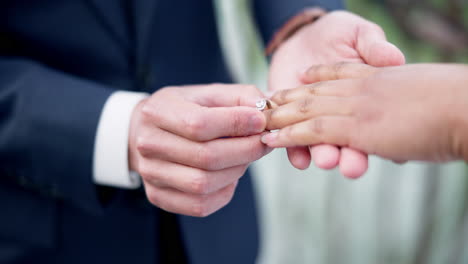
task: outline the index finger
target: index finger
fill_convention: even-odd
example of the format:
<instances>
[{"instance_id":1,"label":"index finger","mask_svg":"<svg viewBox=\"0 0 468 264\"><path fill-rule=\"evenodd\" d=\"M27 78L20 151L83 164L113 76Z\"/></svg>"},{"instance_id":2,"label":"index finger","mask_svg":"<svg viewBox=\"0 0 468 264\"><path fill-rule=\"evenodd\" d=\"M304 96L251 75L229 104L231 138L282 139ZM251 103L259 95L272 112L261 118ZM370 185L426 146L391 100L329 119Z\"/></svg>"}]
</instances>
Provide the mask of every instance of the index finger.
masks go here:
<instances>
[{"instance_id":1,"label":"index finger","mask_svg":"<svg viewBox=\"0 0 468 264\"><path fill-rule=\"evenodd\" d=\"M160 96L156 99L148 101L142 109L146 122L151 123L162 129L191 140L198 141L206 141L222 137L243 136L257 134L264 131L266 121L263 115L255 107L255 102L263 96L260 91L253 86L249 85L235 85L214 84L210 85L200 85L168 88L165 93L157 92Z\"/></svg>"},{"instance_id":2,"label":"index finger","mask_svg":"<svg viewBox=\"0 0 468 264\"><path fill-rule=\"evenodd\" d=\"M179 105L162 107L157 111L150 114L150 121L155 122L158 127L172 133L194 141L207 141L223 137L234 137L258 134L265 130L266 123L265 116L255 108L242 106L234 107L203 107L191 104L181 103Z\"/></svg>"},{"instance_id":3,"label":"index finger","mask_svg":"<svg viewBox=\"0 0 468 264\"><path fill-rule=\"evenodd\" d=\"M378 68L362 63L354 63L343 62L339 63L326 65L316 65L309 67L305 72L301 74L300 78L303 83L312 83L331 80L348 79L363 78L368 76L376 72Z\"/></svg>"},{"instance_id":4,"label":"index finger","mask_svg":"<svg viewBox=\"0 0 468 264\"><path fill-rule=\"evenodd\" d=\"M321 116L328 116L332 115L337 116L342 116L351 115L353 111L353 107L355 104L355 100L346 99L338 97L318 96L303 96L302 98L287 104L282 105L274 109L265 111L263 112L267 121L267 130L274 130L283 128L290 125L314 118Z\"/></svg>"},{"instance_id":5,"label":"index finger","mask_svg":"<svg viewBox=\"0 0 468 264\"><path fill-rule=\"evenodd\" d=\"M359 92L362 87L362 83L358 80L338 80L319 82L302 86L292 89L282 90L274 94L271 98L272 101L279 105L287 104L304 98L310 96L319 96L342 97L347 97L352 96Z\"/></svg>"},{"instance_id":6,"label":"index finger","mask_svg":"<svg viewBox=\"0 0 468 264\"><path fill-rule=\"evenodd\" d=\"M260 90L253 85L245 84L223 84L213 83L215 84L203 85L183 86L179 89L184 89L182 95L189 101L201 106L210 107L246 106L255 106L255 102L260 99L265 97Z\"/></svg>"}]
</instances>

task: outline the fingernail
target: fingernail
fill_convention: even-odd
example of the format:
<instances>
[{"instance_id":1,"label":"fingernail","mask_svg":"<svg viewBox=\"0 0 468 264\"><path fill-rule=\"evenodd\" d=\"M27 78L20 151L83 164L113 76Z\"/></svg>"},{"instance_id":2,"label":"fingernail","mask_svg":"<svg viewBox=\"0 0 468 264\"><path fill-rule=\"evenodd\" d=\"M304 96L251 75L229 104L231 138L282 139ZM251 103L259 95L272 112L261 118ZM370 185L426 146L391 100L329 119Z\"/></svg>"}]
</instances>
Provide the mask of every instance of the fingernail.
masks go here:
<instances>
[{"instance_id":1,"label":"fingernail","mask_svg":"<svg viewBox=\"0 0 468 264\"><path fill-rule=\"evenodd\" d=\"M261 142L265 144L269 144L273 142L274 142L277 137L277 134L279 133L273 132L270 133L261 137Z\"/></svg>"}]
</instances>

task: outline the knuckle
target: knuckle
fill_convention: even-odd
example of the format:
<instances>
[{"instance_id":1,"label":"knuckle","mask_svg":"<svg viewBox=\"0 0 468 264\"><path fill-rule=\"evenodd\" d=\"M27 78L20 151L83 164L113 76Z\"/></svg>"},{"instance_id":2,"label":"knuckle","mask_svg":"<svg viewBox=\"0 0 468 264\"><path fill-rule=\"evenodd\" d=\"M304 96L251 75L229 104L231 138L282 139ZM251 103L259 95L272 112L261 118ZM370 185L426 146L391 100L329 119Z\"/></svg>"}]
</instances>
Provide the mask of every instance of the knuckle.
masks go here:
<instances>
[{"instance_id":1,"label":"knuckle","mask_svg":"<svg viewBox=\"0 0 468 264\"><path fill-rule=\"evenodd\" d=\"M274 100L272 101L279 102L285 102L288 96L289 90L281 90L277 92L272 99Z\"/></svg>"},{"instance_id":2,"label":"knuckle","mask_svg":"<svg viewBox=\"0 0 468 264\"><path fill-rule=\"evenodd\" d=\"M343 78L345 75L345 70L349 63L345 62L341 62L337 63L332 66L333 68L334 75L335 75L333 79L335 79L335 80Z\"/></svg>"},{"instance_id":3,"label":"knuckle","mask_svg":"<svg viewBox=\"0 0 468 264\"><path fill-rule=\"evenodd\" d=\"M264 96L262 92L260 91L256 85L248 84L246 84L242 86L244 86L245 92L244 94L247 95L254 97L257 96Z\"/></svg>"},{"instance_id":4,"label":"knuckle","mask_svg":"<svg viewBox=\"0 0 468 264\"><path fill-rule=\"evenodd\" d=\"M151 119L152 118L154 113L153 108L148 104L150 103L146 103L142 106L141 111L141 113L143 117L147 119Z\"/></svg>"},{"instance_id":5,"label":"knuckle","mask_svg":"<svg viewBox=\"0 0 468 264\"><path fill-rule=\"evenodd\" d=\"M153 188L145 188L146 196L147 200L153 205L165 211L175 213L183 213L180 210L173 206L169 200L164 196L160 194L161 189Z\"/></svg>"},{"instance_id":6,"label":"knuckle","mask_svg":"<svg viewBox=\"0 0 468 264\"><path fill-rule=\"evenodd\" d=\"M311 66L310 66L307 71L307 74L315 74L319 68L323 66L322 64L315 64Z\"/></svg>"},{"instance_id":7,"label":"knuckle","mask_svg":"<svg viewBox=\"0 0 468 264\"><path fill-rule=\"evenodd\" d=\"M314 66L314 72L318 78L319 79L323 79L324 77L328 71L328 66L321 64L319 64Z\"/></svg>"},{"instance_id":8,"label":"knuckle","mask_svg":"<svg viewBox=\"0 0 468 264\"><path fill-rule=\"evenodd\" d=\"M323 65L319 64L316 64L311 66L306 70L305 76L306 74L307 78L307 83L314 83L320 80L320 76L318 75L320 67Z\"/></svg>"},{"instance_id":9,"label":"knuckle","mask_svg":"<svg viewBox=\"0 0 468 264\"><path fill-rule=\"evenodd\" d=\"M193 204L191 210L191 215L197 217L205 217L211 214L210 210L209 209L209 205L207 199L203 196L199 196Z\"/></svg>"},{"instance_id":10,"label":"knuckle","mask_svg":"<svg viewBox=\"0 0 468 264\"><path fill-rule=\"evenodd\" d=\"M159 207L158 205L158 201L156 197L155 196L151 194L148 194L146 195L148 200L151 204Z\"/></svg>"},{"instance_id":11,"label":"knuckle","mask_svg":"<svg viewBox=\"0 0 468 264\"><path fill-rule=\"evenodd\" d=\"M310 84L306 86L306 90L307 94L311 95L315 95L316 93L316 91L317 87L321 85L322 83L323 82L318 82L316 83Z\"/></svg>"},{"instance_id":12,"label":"knuckle","mask_svg":"<svg viewBox=\"0 0 468 264\"><path fill-rule=\"evenodd\" d=\"M153 176L152 170L151 169L146 162L141 162L139 165L138 172L144 181L148 181L152 180Z\"/></svg>"},{"instance_id":13,"label":"knuckle","mask_svg":"<svg viewBox=\"0 0 468 264\"><path fill-rule=\"evenodd\" d=\"M152 151L154 146L153 146L154 144L144 136L138 136L136 140L136 147L138 152L143 156L148 156Z\"/></svg>"},{"instance_id":14,"label":"knuckle","mask_svg":"<svg viewBox=\"0 0 468 264\"><path fill-rule=\"evenodd\" d=\"M200 145L198 148L196 155L196 163L198 164L199 168L210 170L215 168L216 160L216 156L214 155L209 147L205 145Z\"/></svg>"},{"instance_id":15,"label":"knuckle","mask_svg":"<svg viewBox=\"0 0 468 264\"><path fill-rule=\"evenodd\" d=\"M156 107L149 102L145 102L143 106L141 108L141 110L140 110L143 122L150 123L159 123L162 119L163 118L160 113L161 112L157 110L157 107Z\"/></svg>"},{"instance_id":16,"label":"knuckle","mask_svg":"<svg viewBox=\"0 0 468 264\"><path fill-rule=\"evenodd\" d=\"M298 103L298 109L299 113L304 114L306 114L310 112L312 104L313 104L314 100L314 98L310 97L303 99Z\"/></svg>"},{"instance_id":17,"label":"knuckle","mask_svg":"<svg viewBox=\"0 0 468 264\"><path fill-rule=\"evenodd\" d=\"M231 122L231 130L237 135L244 134L246 133L241 133L246 130L247 125L245 121L244 123L245 119L241 114L242 113L237 112L233 112L230 122Z\"/></svg>"},{"instance_id":18,"label":"knuckle","mask_svg":"<svg viewBox=\"0 0 468 264\"><path fill-rule=\"evenodd\" d=\"M162 204L160 199L156 193L157 192L150 191L146 191L146 196L149 202L154 205L162 209L166 210L165 206Z\"/></svg>"},{"instance_id":19,"label":"knuckle","mask_svg":"<svg viewBox=\"0 0 468 264\"><path fill-rule=\"evenodd\" d=\"M323 135L324 127L324 119L322 118L317 118L310 122L311 127L310 128L315 134L319 136Z\"/></svg>"},{"instance_id":20,"label":"knuckle","mask_svg":"<svg viewBox=\"0 0 468 264\"><path fill-rule=\"evenodd\" d=\"M185 125L185 129L187 133L188 137L189 137L193 139L202 139L203 137L203 132L205 129L207 125L207 120L199 116L189 115L188 114L184 121Z\"/></svg>"},{"instance_id":21,"label":"knuckle","mask_svg":"<svg viewBox=\"0 0 468 264\"><path fill-rule=\"evenodd\" d=\"M190 189L192 193L199 194L204 195L202 194L207 194L209 191L209 183L208 178L206 174L202 172L201 172L198 174L193 176L190 185Z\"/></svg>"},{"instance_id":22,"label":"knuckle","mask_svg":"<svg viewBox=\"0 0 468 264\"><path fill-rule=\"evenodd\" d=\"M305 86L305 91L307 94L308 95L314 96L315 95L320 94L321 90L320 90L322 86L324 86L326 83L323 81L317 81L319 82L312 83Z\"/></svg>"}]
</instances>

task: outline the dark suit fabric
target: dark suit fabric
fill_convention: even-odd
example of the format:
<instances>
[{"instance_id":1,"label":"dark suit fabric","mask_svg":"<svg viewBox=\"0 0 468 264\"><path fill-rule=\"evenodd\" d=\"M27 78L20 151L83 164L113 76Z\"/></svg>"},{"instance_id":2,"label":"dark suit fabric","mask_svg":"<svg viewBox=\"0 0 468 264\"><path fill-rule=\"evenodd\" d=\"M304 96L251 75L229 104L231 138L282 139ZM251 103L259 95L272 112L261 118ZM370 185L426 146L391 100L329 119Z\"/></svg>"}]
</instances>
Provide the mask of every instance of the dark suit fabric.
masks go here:
<instances>
[{"instance_id":1,"label":"dark suit fabric","mask_svg":"<svg viewBox=\"0 0 468 264\"><path fill-rule=\"evenodd\" d=\"M232 82L222 57L215 22L212 2L207 0L46 0L42 1L16 0L0 2L0 263L158 263L159 245L165 241L158 241L158 209L147 202L143 190L126 190L95 186L92 177L92 164L95 134L102 107L111 93L117 90L142 91L151 93L163 86L220 82ZM190 263L254 263L258 249L258 236L255 200L250 177L247 173L240 182L233 201L222 210L206 218L178 217L182 238ZM305 6L340 7L339 1L275 0L259 0L254 3L255 16L265 39L270 38L276 28Z\"/></svg>"}]
</instances>

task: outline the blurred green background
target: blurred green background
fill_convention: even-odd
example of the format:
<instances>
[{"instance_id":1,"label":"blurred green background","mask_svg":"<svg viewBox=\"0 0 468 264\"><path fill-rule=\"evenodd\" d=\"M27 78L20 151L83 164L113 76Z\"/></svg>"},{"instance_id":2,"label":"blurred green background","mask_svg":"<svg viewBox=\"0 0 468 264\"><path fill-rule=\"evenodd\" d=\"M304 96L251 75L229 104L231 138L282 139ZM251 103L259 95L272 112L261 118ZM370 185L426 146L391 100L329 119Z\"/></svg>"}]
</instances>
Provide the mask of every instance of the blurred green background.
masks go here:
<instances>
[{"instance_id":1,"label":"blurred green background","mask_svg":"<svg viewBox=\"0 0 468 264\"><path fill-rule=\"evenodd\" d=\"M386 33L389 41L395 44L403 51L406 56L408 63L427 62L457 62L468 63L468 33L467 29L468 21L468 5L465 0L347 0L346 3L349 10L366 18L380 25Z\"/></svg>"}]
</instances>

